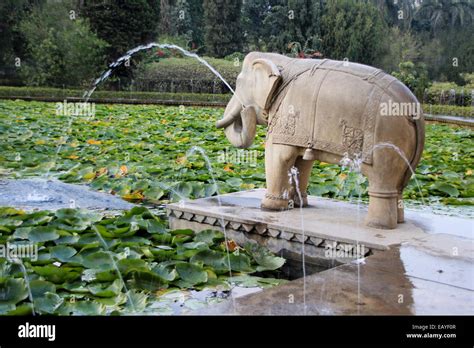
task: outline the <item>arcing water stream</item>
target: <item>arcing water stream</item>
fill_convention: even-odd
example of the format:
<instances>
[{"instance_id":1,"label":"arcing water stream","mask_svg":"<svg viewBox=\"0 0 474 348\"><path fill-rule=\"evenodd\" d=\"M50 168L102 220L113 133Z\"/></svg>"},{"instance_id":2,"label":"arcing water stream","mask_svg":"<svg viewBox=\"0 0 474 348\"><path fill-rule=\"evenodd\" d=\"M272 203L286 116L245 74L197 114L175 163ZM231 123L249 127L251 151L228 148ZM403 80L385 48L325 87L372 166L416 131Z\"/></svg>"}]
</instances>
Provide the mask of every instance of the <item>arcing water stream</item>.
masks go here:
<instances>
[{"instance_id":1,"label":"arcing water stream","mask_svg":"<svg viewBox=\"0 0 474 348\"><path fill-rule=\"evenodd\" d=\"M161 44L154 42L147 44L138 46L126 52L126 54L121 57L114 62L109 65L109 69L104 72L93 84L92 88L84 93L83 97L86 103L92 94L100 84L110 77L113 71L118 67L122 65L129 60L132 56L141 51L142 51L157 47L167 49L174 49L179 51L185 56L193 58L197 60L204 65L216 76L222 81L231 92L235 95L235 91L230 85L222 76L219 72L212 67L208 62L201 57L194 53L188 51L179 46L171 44ZM239 99L237 95L237 99Z\"/></svg>"},{"instance_id":2,"label":"arcing water stream","mask_svg":"<svg viewBox=\"0 0 474 348\"><path fill-rule=\"evenodd\" d=\"M99 85L109 78L115 70L126 62L134 55L142 51L157 47L167 49L174 49L179 51L184 55L196 59L205 66L224 83L239 101L241 99L236 95L234 90L218 71L213 68L208 62L196 54L188 51L178 46L170 44L161 44L153 42L148 44L138 46L128 51L121 57L109 65L109 69L105 71L100 77L95 80L91 88L83 94L84 103L87 103L92 95ZM107 245L97 230L95 230L95 234L109 255L111 259L114 268L118 274L120 281L133 310L135 313L135 306L118 267L113 256L110 252ZM214 184L217 186L216 181L213 175L212 166L208 157L203 149L198 147L192 147L188 153L189 157L195 152L199 152L205 159L210 174ZM232 277L227 235L225 229L225 223L222 217L221 222L225 238L225 243L228 257L229 275ZM69 135L66 135L66 139L63 139L58 146L55 155L53 163L56 163L63 144L67 142ZM70 115L66 129L66 134L70 134L74 116ZM50 168L49 168L45 177L49 178ZM234 299L232 295L232 304L234 305ZM220 199L218 195L218 201L221 206Z\"/></svg>"}]
</instances>

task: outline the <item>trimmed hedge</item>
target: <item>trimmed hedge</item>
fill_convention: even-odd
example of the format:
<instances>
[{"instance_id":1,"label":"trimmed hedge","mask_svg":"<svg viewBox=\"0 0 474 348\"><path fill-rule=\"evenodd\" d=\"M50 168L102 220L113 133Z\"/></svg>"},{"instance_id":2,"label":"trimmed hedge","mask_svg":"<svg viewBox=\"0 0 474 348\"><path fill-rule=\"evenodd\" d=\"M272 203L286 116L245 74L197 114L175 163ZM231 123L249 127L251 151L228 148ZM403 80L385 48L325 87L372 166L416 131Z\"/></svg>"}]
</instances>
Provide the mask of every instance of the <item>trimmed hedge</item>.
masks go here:
<instances>
[{"instance_id":1,"label":"trimmed hedge","mask_svg":"<svg viewBox=\"0 0 474 348\"><path fill-rule=\"evenodd\" d=\"M140 91L152 91L178 93L211 93L224 94L230 92L223 82L209 70L206 66L194 59L176 58L171 58L161 59L159 62L149 62L140 64L136 71L133 83L133 88ZM228 83L234 88L236 79L241 69L241 65L235 65L233 61L209 58L204 58L215 70L219 72Z\"/></svg>"},{"instance_id":2,"label":"trimmed hedge","mask_svg":"<svg viewBox=\"0 0 474 348\"><path fill-rule=\"evenodd\" d=\"M144 92L105 91L96 91L92 96L93 99L105 99L130 100L134 99L137 100L158 101L168 101L204 102L227 103L231 96L228 94L200 94L182 93L178 94L172 93ZM51 88L33 87L20 87L0 86L0 97L16 97L20 98L24 97L35 98L56 98L60 99L73 98L80 98L84 95L84 90Z\"/></svg>"},{"instance_id":3,"label":"trimmed hedge","mask_svg":"<svg viewBox=\"0 0 474 348\"><path fill-rule=\"evenodd\" d=\"M433 105L423 104L423 111L428 114L439 115L461 116L462 117L474 117L474 108L470 106L466 106L462 107L463 106L445 105Z\"/></svg>"},{"instance_id":4,"label":"trimmed hedge","mask_svg":"<svg viewBox=\"0 0 474 348\"><path fill-rule=\"evenodd\" d=\"M454 106L472 106L472 97L474 93L474 87L471 83L465 86L459 86L452 82L435 82L425 93L424 97L422 102L426 104L439 105L444 105L446 104Z\"/></svg>"}]
</instances>

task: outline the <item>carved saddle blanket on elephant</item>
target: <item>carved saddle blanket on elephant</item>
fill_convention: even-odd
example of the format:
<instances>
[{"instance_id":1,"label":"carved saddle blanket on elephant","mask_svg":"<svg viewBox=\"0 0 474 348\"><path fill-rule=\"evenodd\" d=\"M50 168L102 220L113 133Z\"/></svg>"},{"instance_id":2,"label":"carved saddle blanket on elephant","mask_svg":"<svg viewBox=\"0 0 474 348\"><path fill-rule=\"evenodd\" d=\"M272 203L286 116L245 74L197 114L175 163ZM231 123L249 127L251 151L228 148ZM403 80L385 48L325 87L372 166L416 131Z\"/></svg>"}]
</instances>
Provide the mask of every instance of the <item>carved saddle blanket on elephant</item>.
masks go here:
<instances>
[{"instance_id":1,"label":"carved saddle blanket on elephant","mask_svg":"<svg viewBox=\"0 0 474 348\"><path fill-rule=\"evenodd\" d=\"M296 59L285 65L278 67L282 75L282 81L275 94L269 111L269 126L268 133L274 143L291 145L328 152L338 155L360 156L365 163L371 164L376 124L380 110L380 103L383 95L389 93L388 88L395 78L378 69L354 63L326 60L308 60Z\"/></svg>"}]
</instances>

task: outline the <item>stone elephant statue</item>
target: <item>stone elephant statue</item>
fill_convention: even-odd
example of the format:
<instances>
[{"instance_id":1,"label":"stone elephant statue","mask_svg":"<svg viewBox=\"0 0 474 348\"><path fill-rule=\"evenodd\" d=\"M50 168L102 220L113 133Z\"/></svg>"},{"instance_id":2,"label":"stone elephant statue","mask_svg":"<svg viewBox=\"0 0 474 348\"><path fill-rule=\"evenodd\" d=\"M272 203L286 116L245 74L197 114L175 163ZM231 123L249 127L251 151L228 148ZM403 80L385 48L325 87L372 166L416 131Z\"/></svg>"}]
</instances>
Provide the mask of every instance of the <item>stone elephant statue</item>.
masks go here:
<instances>
[{"instance_id":1,"label":"stone elephant statue","mask_svg":"<svg viewBox=\"0 0 474 348\"><path fill-rule=\"evenodd\" d=\"M279 54L251 52L246 57L236 83L236 92L226 107L223 118L217 122L217 127L223 129L230 142L236 147L243 148L249 147L255 138L257 125L264 125L268 127L265 149L265 161L267 193L261 203L261 208L271 210L287 210L291 199L296 206L307 206L307 189L312 167L315 160L336 164L347 158L360 162L360 171L369 179L369 206L366 221L367 226L385 229L393 229L404 220L402 193L420 160L424 145L424 122L422 112L416 98L406 86L395 78L374 67L343 61L308 59L293 59ZM288 172L294 165L298 170L301 201L294 185L289 183Z\"/></svg>"}]
</instances>

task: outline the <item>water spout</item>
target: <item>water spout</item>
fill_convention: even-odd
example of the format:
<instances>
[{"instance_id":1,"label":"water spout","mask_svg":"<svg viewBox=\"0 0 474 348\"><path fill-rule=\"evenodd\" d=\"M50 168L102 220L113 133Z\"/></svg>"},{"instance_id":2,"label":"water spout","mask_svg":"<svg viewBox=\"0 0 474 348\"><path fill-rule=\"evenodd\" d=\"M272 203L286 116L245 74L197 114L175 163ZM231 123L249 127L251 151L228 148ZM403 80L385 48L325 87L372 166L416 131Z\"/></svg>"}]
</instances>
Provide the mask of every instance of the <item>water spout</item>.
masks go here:
<instances>
[{"instance_id":1,"label":"water spout","mask_svg":"<svg viewBox=\"0 0 474 348\"><path fill-rule=\"evenodd\" d=\"M195 53L186 50L179 46L172 44L161 44L154 42L147 44L138 46L126 52L123 56L119 58L114 62L109 65L109 69L104 72L100 77L96 79L92 86L93 87L84 93L83 98L87 102L90 98L93 93L100 84L110 77L113 71L118 67L119 67L129 60L132 56L141 51L142 51L157 47L167 49L174 49L179 51L185 56L193 58L197 60L205 66L216 76L220 79L237 99L243 104L240 98L236 94L234 89L230 85L217 70L213 67L204 59Z\"/></svg>"},{"instance_id":2,"label":"water spout","mask_svg":"<svg viewBox=\"0 0 474 348\"><path fill-rule=\"evenodd\" d=\"M302 262L303 284L303 310L305 316L307 312L306 301L306 276L305 253L305 238L306 240L305 232L303 212L303 199L299 183L299 172L297 168L293 165L288 173L290 186L294 183L295 188L298 196L301 221L302 239Z\"/></svg>"}]
</instances>

